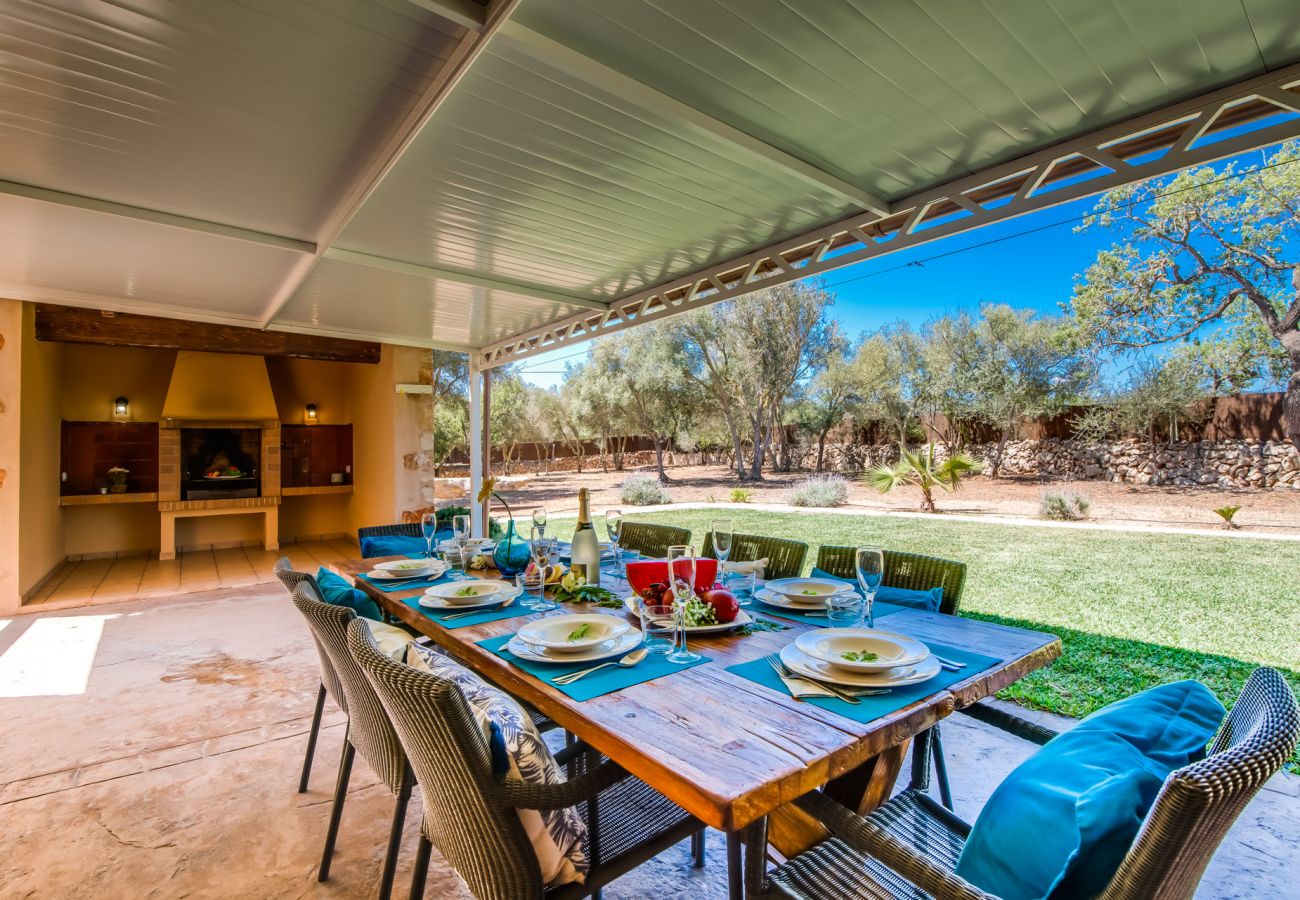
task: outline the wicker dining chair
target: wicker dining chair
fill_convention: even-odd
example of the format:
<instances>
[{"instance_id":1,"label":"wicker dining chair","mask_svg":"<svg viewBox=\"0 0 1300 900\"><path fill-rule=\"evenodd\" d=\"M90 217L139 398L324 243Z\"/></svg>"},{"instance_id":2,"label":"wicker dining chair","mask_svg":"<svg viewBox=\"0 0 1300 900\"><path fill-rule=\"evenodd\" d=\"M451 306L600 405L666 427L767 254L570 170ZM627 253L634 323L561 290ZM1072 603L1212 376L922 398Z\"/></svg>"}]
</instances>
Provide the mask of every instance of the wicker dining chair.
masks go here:
<instances>
[{"instance_id":1,"label":"wicker dining chair","mask_svg":"<svg viewBox=\"0 0 1300 900\"><path fill-rule=\"evenodd\" d=\"M691 530L682 528L658 524L624 521L620 527L619 545L622 550L635 552L646 558L653 559L666 559L668 547L689 545L691 537Z\"/></svg>"},{"instance_id":2,"label":"wicker dining chair","mask_svg":"<svg viewBox=\"0 0 1300 900\"><path fill-rule=\"evenodd\" d=\"M1296 699L1281 674L1265 667L1252 673L1204 759L1170 773L1125 857L1100 896L1101 900L1191 900L1207 865L1227 831L1260 787L1291 758L1300 737L1300 716ZM769 872L765 864L765 821L747 829L746 896L794 898L801 900L849 900L933 897L942 900L995 900L954 873L971 826L918 790L907 789L867 816L859 816L817 791L795 802L825 826L832 836ZM1026 736L1035 743L1044 743L1054 734L1045 728Z\"/></svg>"},{"instance_id":3,"label":"wicker dining chair","mask_svg":"<svg viewBox=\"0 0 1300 900\"><path fill-rule=\"evenodd\" d=\"M419 538L423 537L422 527L420 523L399 523L395 524L363 527L357 529L358 542L366 537L393 536L407 536Z\"/></svg>"},{"instance_id":4,"label":"wicker dining chair","mask_svg":"<svg viewBox=\"0 0 1300 900\"><path fill-rule=\"evenodd\" d=\"M291 598L333 666L350 711L318 880L327 881L348 788L354 756L358 751L397 799L380 881L379 900L390 898L405 819L414 777L402 746L384 709L347 647L347 628L357 617L353 609L323 602L312 584L302 582L295 589ZM363 621L358 624L368 636L372 633Z\"/></svg>"},{"instance_id":5,"label":"wicker dining chair","mask_svg":"<svg viewBox=\"0 0 1300 900\"><path fill-rule=\"evenodd\" d=\"M570 764L570 780L548 785L499 780L493 776L490 750L460 688L451 681L412 668L382 655L366 628L353 624L347 632L348 647L386 708L409 755L423 794L423 828L409 897L422 899L431 850L434 843L479 900L567 900L596 894L604 885L699 830L702 823L609 760L598 760L587 745L578 743L556 754L557 762ZM592 865L584 881L546 889L536 855L518 817L516 809L545 810L576 807L588 828L587 853Z\"/></svg>"},{"instance_id":6,"label":"wicker dining chair","mask_svg":"<svg viewBox=\"0 0 1300 900\"><path fill-rule=\"evenodd\" d=\"M347 713L346 699L330 659L313 633L312 637L317 650L320 668L320 681L298 789L299 794L308 791L309 780L327 694L343 713ZM319 593L313 575L295 570L287 557L281 557L273 567L273 573L291 595L300 583L308 583Z\"/></svg>"},{"instance_id":7,"label":"wicker dining chair","mask_svg":"<svg viewBox=\"0 0 1300 900\"><path fill-rule=\"evenodd\" d=\"M764 571L764 579L790 578L799 576L802 572L809 545L801 541L756 535L735 533L732 540L732 548L727 560L731 562L747 562L766 558L768 561ZM711 530L705 534L702 555L708 558L716 558Z\"/></svg>"},{"instance_id":8,"label":"wicker dining chair","mask_svg":"<svg viewBox=\"0 0 1300 900\"><path fill-rule=\"evenodd\" d=\"M884 586L913 590L931 590L939 586L944 590L939 612L950 615L958 614L968 568L963 562L898 551L884 550ZM953 804L940 726L936 724L912 739L911 787L928 788L930 771L933 764L942 804L951 810ZM837 577L856 580L856 547L839 545L822 545L818 551L815 567ZM1032 727L1024 720L991 707L976 704L965 712L998 727L1015 732L1023 727Z\"/></svg>"}]
</instances>

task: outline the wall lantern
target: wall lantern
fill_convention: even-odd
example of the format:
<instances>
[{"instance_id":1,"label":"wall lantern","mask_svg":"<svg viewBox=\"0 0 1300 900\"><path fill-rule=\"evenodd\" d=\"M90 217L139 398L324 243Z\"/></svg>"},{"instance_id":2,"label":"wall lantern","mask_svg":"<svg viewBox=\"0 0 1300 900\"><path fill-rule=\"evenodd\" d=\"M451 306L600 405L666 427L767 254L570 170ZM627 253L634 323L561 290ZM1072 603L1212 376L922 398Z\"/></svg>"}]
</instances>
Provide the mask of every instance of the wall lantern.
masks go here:
<instances>
[{"instance_id":1,"label":"wall lantern","mask_svg":"<svg viewBox=\"0 0 1300 900\"><path fill-rule=\"evenodd\" d=\"M309 423L313 423L318 421L318 410L316 404L312 403L308 403L305 407L305 420Z\"/></svg>"},{"instance_id":2,"label":"wall lantern","mask_svg":"<svg viewBox=\"0 0 1300 900\"><path fill-rule=\"evenodd\" d=\"M123 396L119 396L114 400L113 407L113 414L115 418L126 418L129 414L129 402L127 398Z\"/></svg>"}]
</instances>

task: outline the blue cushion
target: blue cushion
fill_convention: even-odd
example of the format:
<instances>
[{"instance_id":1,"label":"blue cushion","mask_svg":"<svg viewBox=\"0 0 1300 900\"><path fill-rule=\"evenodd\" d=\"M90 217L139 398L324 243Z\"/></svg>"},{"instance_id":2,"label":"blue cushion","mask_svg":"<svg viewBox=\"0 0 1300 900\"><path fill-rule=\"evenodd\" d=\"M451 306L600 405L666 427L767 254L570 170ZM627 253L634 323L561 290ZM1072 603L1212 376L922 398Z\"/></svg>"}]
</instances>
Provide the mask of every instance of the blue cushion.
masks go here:
<instances>
[{"instance_id":1,"label":"blue cushion","mask_svg":"<svg viewBox=\"0 0 1300 900\"><path fill-rule=\"evenodd\" d=\"M418 553L422 556L427 552L428 546L424 538L410 535L380 535L363 537L359 541L363 559L388 556L402 556ZM452 531L448 528L435 533L434 544L452 538Z\"/></svg>"},{"instance_id":2,"label":"blue cushion","mask_svg":"<svg viewBox=\"0 0 1300 900\"><path fill-rule=\"evenodd\" d=\"M316 576L316 580L323 598L328 603L352 608L359 616L383 622L383 615L378 605L362 591L356 589L343 577L325 568L320 568Z\"/></svg>"},{"instance_id":3,"label":"blue cushion","mask_svg":"<svg viewBox=\"0 0 1300 900\"><path fill-rule=\"evenodd\" d=\"M943 596L942 586L927 590L916 590L886 586L882 586L877 591L875 599L882 602L936 613L941 607ZM811 573L813 577L824 578L858 586L856 581L841 578L814 567Z\"/></svg>"},{"instance_id":4,"label":"blue cushion","mask_svg":"<svg viewBox=\"0 0 1300 900\"><path fill-rule=\"evenodd\" d=\"M1224 715L1224 706L1199 682L1185 681L1153 688L1107 706L1048 743L1013 771L995 790L976 821L959 860L955 873L980 888L1007 900L1080 900L1100 895L1121 862L1170 771L1202 758Z\"/></svg>"}]
</instances>

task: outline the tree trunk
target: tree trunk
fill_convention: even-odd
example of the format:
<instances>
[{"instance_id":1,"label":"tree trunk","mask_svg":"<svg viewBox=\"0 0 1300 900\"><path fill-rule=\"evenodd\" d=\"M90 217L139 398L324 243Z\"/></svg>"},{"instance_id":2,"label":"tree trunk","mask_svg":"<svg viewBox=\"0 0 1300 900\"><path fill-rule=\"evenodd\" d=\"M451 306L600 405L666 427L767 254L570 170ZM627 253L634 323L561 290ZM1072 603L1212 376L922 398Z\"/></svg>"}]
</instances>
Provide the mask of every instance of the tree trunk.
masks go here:
<instances>
[{"instance_id":1,"label":"tree trunk","mask_svg":"<svg viewBox=\"0 0 1300 900\"><path fill-rule=\"evenodd\" d=\"M625 462L624 457L626 445L626 436L621 436L616 441L614 451L614 466L616 471L623 471Z\"/></svg>"},{"instance_id":2,"label":"tree trunk","mask_svg":"<svg viewBox=\"0 0 1300 900\"><path fill-rule=\"evenodd\" d=\"M818 446L818 450L816 464L816 472L822 472L824 463L825 445L829 430L824 428L819 435Z\"/></svg>"},{"instance_id":3,"label":"tree trunk","mask_svg":"<svg viewBox=\"0 0 1300 900\"><path fill-rule=\"evenodd\" d=\"M923 511L931 513L937 512L937 508L933 496L933 489L926 485L921 485L923 497Z\"/></svg>"},{"instance_id":4,"label":"tree trunk","mask_svg":"<svg viewBox=\"0 0 1300 900\"><path fill-rule=\"evenodd\" d=\"M664 467L664 440L658 435L654 435L654 445L656 460L656 465L659 481L663 484L670 483Z\"/></svg>"},{"instance_id":5,"label":"tree trunk","mask_svg":"<svg viewBox=\"0 0 1300 900\"><path fill-rule=\"evenodd\" d=\"M1000 468L1002 463L1006 445L1008 440L1008 433L1005 428L1000 430L1000 434L994 454L993 464L989 473L990 477L995 478L999 477Z\"/></svg>"},{"instance_id":6,"label":"tree trunk","mask_svg":"<svg viewBox=\"0 0 1300 900\"><path fill-rule=\"evenodd\" d=\"M743 449L738 429L732 416L724 416L733 445L733 466L739 480L745 480L747 476L744 464Z\"/></svg>"},{"instance_id":7,"label":"tree trunk","mask_svg":"<svg viewBox=\"0 0 1300 900\"><path fill-rule=\"evenodd\" d=\"M749 476L751 480L759 481L763 480L762 467L765 457L767 448L766 417L761 416L753 419L753 455L750 463Z\"/></svg>"},{"instance_id":8,"label":"tree trunk","mask_svg":"<svg viewBox=\"0 0 1300 900\"><path fill-rule=\"evenodd\" d=\"M1280 340L1287 353L1292 369L1287 385L1283 402L1283 430L1296 449L1300 451L1300 331L1293 331L1282 336Z\"/></svg>"}]
</instances>

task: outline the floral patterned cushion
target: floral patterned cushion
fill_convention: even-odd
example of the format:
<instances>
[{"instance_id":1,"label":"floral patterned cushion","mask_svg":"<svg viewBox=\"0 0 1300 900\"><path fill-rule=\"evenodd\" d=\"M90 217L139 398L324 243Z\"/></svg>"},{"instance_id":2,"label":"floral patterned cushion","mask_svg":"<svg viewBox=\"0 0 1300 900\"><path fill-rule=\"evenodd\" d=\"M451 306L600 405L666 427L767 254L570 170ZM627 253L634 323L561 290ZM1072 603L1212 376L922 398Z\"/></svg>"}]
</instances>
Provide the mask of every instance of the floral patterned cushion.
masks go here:
<instances>
[{"instance_id":1,"label":"floral patterned cushion","mask_svg":"<svg viewBox=\"0 0 1300 900\"><path fill-rule=\"evenodd\" d=\"M508 764L506 778L537 784L563 783L564 776L532 720L515 700L450 658L434 650L412 643L406 659L407 664L453 682L462 690L490 746L496 741L503 742ZM583 881L590 864L583 846L587 827L575 808L549 811L518 809L517 813L535 851L545 883L550 886Z\"/></svg>"}]
</instances>

